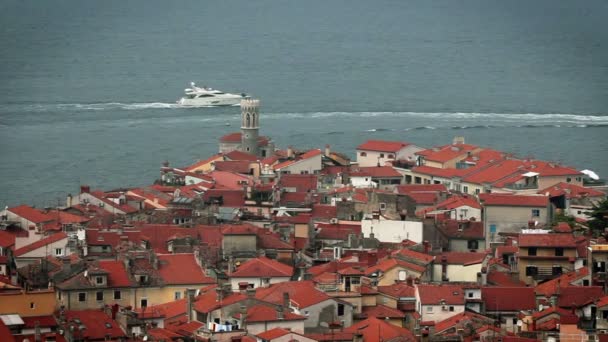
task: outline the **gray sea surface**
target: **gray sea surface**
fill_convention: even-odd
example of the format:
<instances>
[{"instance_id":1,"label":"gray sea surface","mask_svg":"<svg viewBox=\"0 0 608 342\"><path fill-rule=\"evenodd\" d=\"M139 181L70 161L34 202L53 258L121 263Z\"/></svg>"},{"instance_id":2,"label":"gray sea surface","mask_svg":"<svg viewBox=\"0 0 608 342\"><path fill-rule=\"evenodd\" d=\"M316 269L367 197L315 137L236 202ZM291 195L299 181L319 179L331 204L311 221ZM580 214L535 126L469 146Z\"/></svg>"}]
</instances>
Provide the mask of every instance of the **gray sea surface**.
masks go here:
<instances>
[{"instance_id":1,"label":"gray sea surface","mask_svg":"<svg viewBox=\"0 0 608 342\"><path fill-rule=\"evenodd\" d=\"M42 207L64 202L67 193L77 193L80 183L103 189L151 184L158 176L161 161L182 167L217 152L219 136L239 129L239 107L183 109L174 104L191 81L227 91L249 93L262 100L261 131L282 147L321 148L326 144L353 157L356 146L367 139L391 139L408 141L427 147L449 143L454 136L465 136L466 142L591 170L608 179L608 2L604 0L570 1L475 0L285 1L152 1L2 0L0 4L0 205L26 204Z\"/></svg>"}]
</instances>

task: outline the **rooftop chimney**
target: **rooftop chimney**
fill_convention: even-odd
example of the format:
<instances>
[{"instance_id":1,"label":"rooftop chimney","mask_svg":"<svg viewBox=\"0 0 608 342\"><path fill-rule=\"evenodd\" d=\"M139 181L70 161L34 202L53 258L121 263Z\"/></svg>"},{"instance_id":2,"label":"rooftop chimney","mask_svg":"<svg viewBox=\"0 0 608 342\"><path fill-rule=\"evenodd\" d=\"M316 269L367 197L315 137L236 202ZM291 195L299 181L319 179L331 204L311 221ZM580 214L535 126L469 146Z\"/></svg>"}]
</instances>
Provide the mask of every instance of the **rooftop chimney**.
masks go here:
<instances>
[{"instance_id":1,"label":"rooftop chimney","mask_svg":"<svg viewBox=\"0 0 608 342\"><path fill-rule=\"evenodd\" d=\"M187 312L188 322L194 321L193 320L193 306L196 289L188 289L186 290L187 304L187 308L186 306Z\"/></svg>"},{"instance_id":2,"label":"rooftop chimney","mask_svg":"<svg viewBox=\"0 0 608 342\"><path fill-rule=\"evenodd\" d=\"M324 155L327 157L329 157L331 153L330 146L331 145L327 144L325 146L325 150Z\"/></svg>"},{"instance_id":3,"label":"rooftop chimney","mask_svg":"<svg viewBox=\"0 0 608 342\"><path fill-rule=\"evenodd\" d=\"M80 191L81 195L83 193L90 193L90 187L87 185L81 185L80 187Z\"/></svg>"},{"instance_id":4,"label":"rooftop chimney","mask_svg":"<svg viewBox=\"0 0 608 342\"><path fill-rule=\"evenodd\" d=\"M284 318L284 309L283 305L279 305L276 310L277 310L277 319L279 320L283 320Z\"/></svg>"},{"instance_id":5,"label":"rooftop chimney","mask_svg":"<svg viewBox=\"0 0 608 342\"><path fill-rule=\"evenodd\" d=\"M293 152L293 147L291 146L289 146L287 150L287 158L292 158L294 153Z\"/></svg>"},{"instance_id":6,"label":"rooftop chimney","mask_svg":"<svg viewBox=\"0 0 608 342\"><path fill-rule=\"evenodd\" d=\"M290 306L290 297L288 292L283 292L283 305L285 308L289 308Z\"/></svg>"}]
</instances>

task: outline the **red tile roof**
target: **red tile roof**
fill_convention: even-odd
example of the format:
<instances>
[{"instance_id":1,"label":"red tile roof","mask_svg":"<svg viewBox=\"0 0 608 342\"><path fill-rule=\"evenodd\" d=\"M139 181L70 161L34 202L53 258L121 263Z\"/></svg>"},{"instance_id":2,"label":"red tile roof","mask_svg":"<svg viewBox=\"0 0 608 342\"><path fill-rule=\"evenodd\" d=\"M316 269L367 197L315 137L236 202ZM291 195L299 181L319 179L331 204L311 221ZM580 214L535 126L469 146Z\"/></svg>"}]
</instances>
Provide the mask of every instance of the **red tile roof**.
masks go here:
<instances>
[{"instance_id":1,"label":"red tile roof","mask_svg":"<svg viewBox=\"0 0 608 342\"><path fill-rule=\"evenodd\" d=\"M400 258L407 261L410 261L426 265L436 259L435 257L428 254L422 253L410 249L404 248L392 253L396 258Z\"/></svg>"},{"instance_id":2,"label":"red tile roof","mask_svg":"<svg viewBox=\"0 0 608 342\"><path fill-rule=\"evenodd\" d=\"M410 143L393 141L373 140L369 140L364 143L358 146L356 150L376 151L381 152L391 152L395 153L408 146L411 145Z\"/></svg>"},{"instance_id":3,"label":"red tile roof","mask_svg":"<svg viewBox=\"0 0 608 342\"><path fill-rule=\"evenodd\" d=\"M535 287L535 291L538 296L543 296L550 297L558 293L561 288L569 286L574 282L584 277L588 276L588 268L585 267L578 270L572 272L566 273L556 278L552 279L540 284Z\"/></svg>"},{"instance_id":4,"label":"red tile roof","mask_svg":"<svg viewBox=\"0 0 608 342\"><path fill-rule=\"evenodd\" d=\"M485 235L484 225L482 221L466 221L446 220L437 225L436 225L438 232L439 230L442 234L451 239L483 239Z\"/></svg>"},{"instance_id":5,"label":"red tile roof","mask_svg":"<svg viewBox=\"0 0 608 342\"><path fill-rule=\"evenodd\" d=\"M224 135L220 138L220 142L227 143L241 143L241 132L235 132ZM268 144L269 140L267 137L263 136L259 136L258 139L258 146L265 146Z\"/></svg>"},{"instance_id":6,"label":"red tile roof","mask_svg":"<svg viewBox=\"0 0 608 342\"><path fill-rule=\"evenodd\" d=\"M483 206L515 206L538 207L547 207L549 203L549 197L545 196L538 196L516 195L485 193L479 194L480 201Z\"/></svg>"},{"instance_id":7,"label":"red tile roof","mask_svg":"<svg viewBox=\"0 0 608 342\"><path fill-rule=\"evenodd\" d=\"M59 241L63 239L67 239L67 234L63 232L60 232L47 237L15 250L14 255L16 257L20 256L35 250L42 247Z\"/></svg>"},{"instance_id":8,"label":"red tile roof","mask_svg":"<svg viewBox=\"0 0 608 342\"><path fill-rule=\"evenodd\" d=\"M318 177L315 175L286 174L281 176L279 180L278 184L280 188L295 188L297 192L308 192L317 189Z\"/></svg>"},{"instance_id":9,"label":"red tile roof","mask_svg":"<svg viewBox=\"0 0 608 342\"><path fill-rule=\"evenodd\" d=\"M211 312L219 308L243 301L247 299L246 295L239 293L231 293L226 296L222 297L220 301L216 292L215 289L210 289L197 297L194 306L194 310L198 312L207 313Z\"/></svg>"},{"instance_id":10,"label":"red tile roof","mask_svg":"<svg viewBox=\"0 0 608 342\"><path fill-rule=\"evenodd\" d=\"M240 277L291 277L293 274L293 267L287 265L263 256L257 258L251 259L240 265L229 277L235 278Z\"/></svg>"},{"instance_id":11,"label":"red tile roof","mask_svg":"<svg viewBox=\"0 0 608 342\"><path fill-rule=\"evenodd\" d=\"M27 328L34 329L36 325L37 322L41 328L48 327L55 327L57 326L57 322L54 316L50 315L46 316L36 316L22 317L22 318L24 322L24 327Z\"/></svg>"},{"instance_id":12,"label":"red tile roof","mask_svg":"<svg viewBox=\"0 0 608 342\"><path fill-rule=\"evenodd\" d=\"M463 178L463 182L479 184L486 183L490 183L490 184L501 181L514 175L520 175L526 172L522 161L518 160L504 160L492 164L471 173L467 176Z\"/></svg>"},{"instance_id":13,"label":"red tile roof","mask_svg":"<svg viewBox=\"0 0 608 342\"><path fill-rule=\"evenodd\" d=\"M429 149L418 152L415 154L422 156L427 160L439 162L445 162L449 161L458 157L466 156L467 153L479 148L478 146L467 144L455 144L453 145L447 145L436 148Z\"/></svg>"},{"instance_id":14,"label":"red tile roof","mask_svg":"<svg viewBox=\"0 0 608 342\"><path fill-rule=\"evenodd\" d=\"M509 287L526 286L526 284L518 279L514 279L510 274L493 270L489 270L487 277L487 282L493 285L505 287Z\"/></svg>"},{"instance_id":15,"label":"red tile roof","mask_svg":"<svg viewBox=\"0 0 608 342\"><path fill-rule=\"evenodd\" d=\"M407 197L408 196L414 200L417 205L433 205L437 202L438 198L438 194L436 193L431 192L427 193L419 192L413 192L411 193L407 193Z\"/></svg>"},{"instance_id":16,"label":"red tile roof","mask_svg":"<svg viewBox=\"0 0 608 342\"><path fill-rule=\"evenodd\" d=\"M204 271L197 263L194 257L194 254L167 254L165 255L158 255L159 263L158 273L166 285L183 285L194 284L198 285L203 284L212 284L216 282L213 278L206 276Z\"/></svg>"},{"instance_id":17,"label":"red tile roof","mask_svg":"<svg viewBox=\"0 0 608 342\"><path fill-rule=\"evenodd\" d=\"M550 197L554 197L562 195L566 195L566 198L594 197L606 197L606 194L604 192L589 188L584 187L569 183L562 182L539 191L537 192L540 194L547 195Z\"/></svg>"},{"instance_id":18,"label":"red tile roof","mask_svg":"<svg viewBox=\"0 0 608 342\"><path fill-rule=\"evenodd\" d=\"M157 305L150 306L142 308L141 307L134 310L137 315L139 319L160 318L169 319L183 316L186 317L187 315L187 311L186 307L187 303L187 298L182 298L182 299Z\"/></svg>"},{"instance_id":19,"label":"red tile roof","mask_svg":"<svg viewBox=\"0 0 608 342\"><path fill-rule=\"evenodd\" d=\"M534 288L530 287L482 287L482 298L487 311L509 311L532 310L536 307Z\"/></svg>"},{"instance_id":20,"label":"red tile roof","mask_svg":"<svg viewBox=\"0 0 608 342\"><path fill-rule=\"evenodd\" d=\"M79 319L81 323L76 326L84 325L85 329L81 331L83 338L93 340L104 340L108 338L113 339L119 339L127 337L118 324L102 311L98 310L83 310L79 311L65 311L65 316L68 322L68 324L75 319Z\"/></svg>"},{"instance_id":21,"label":"red tile roof","mask_svg":"<svg viewBox=\"0 0 608 342\"><path fill-rule=\"evenodd\" d=\"M256 292L256 298L268 302L283 305L283 293L285 292L289 293L291 302L296 305L301 309L331 299L329 296L315 287L313 282L307 280L305 281L297 281L283 282L271 285L266 288L258 288Z\"/></svg>"},{"instance_id":22,"label":"red tile roof","mask_svg":"<svg viewBox=\"0 0 608 342\"><path fill-rule=\"evenodd\" d=\"M318 239L333 240L344 240L344 241L348 239L349 234L354 234L358 237L361 233L361 226L360 222L353 224L335 223L337 224L325 223L320 222L315 225L316 236Z\"/></svg>"},{"instance_id":23,"label":"red tile roof","mask_svg":"<svg viewBox=\"0 0 608 342\"><path fill-rule=\"evenodd\" d=\"M242 174L229 171L224 171L216 170L208 173L208 175L216 182L216 186L224 187L228 189L242 190L245 184L252 185L252 177L247 175L242 175Z\"/></svg>"},{"instance_id":24,"label":"red tile roof","mask_svg":"<svg viewBox=\"0 0 608 342\"><path fill-rule=\"evenodd\" d=\"M362 313L366 315L366 317L374 317L379 319L394 318L405 318L405 313L397 309L396 309L380 304L375 306L364 306L362 309Z\"/></svg>"},{"instance_id":25,"label":"red tile roof","mask_svg":"<svg viewBox=\"0 0 608 342\"><path fill-rule=\"evenodd\" d=\"M436 262L439 263L445 260L448 264L465 265L465 266L482 263L485 258L487 254L483 253L463 252L444 252L436 256Z\"/></svg>"},{"instance_id":26,"label":"red tile roof","mask_svg":"<svg viewBox=\"0 0 608 342\"><path fill-rule=\"evenodd\" d=\"M327 205L317 204L313 204L313 205L311 213L312 217L316 219L329 219L336 218L337 216L337 206Z\"/></svg>"},{"instance_id":27,"label":"red tile roof","mask_svg":"<svg viewBox=\"0 0 608 342\"><path fill-rule=\"evenodd\" d=\"M370 317L365 320L359 322L347 328L343 329L343 332L350 333L361 334L364 341L416 341L415 337L408 329L395 326L389 323L384 320L380 320L374 317Z\"/></svg>"},{"instance_id":28,"label":"red tile roof","mask_svg":"<svg viewBox=\"0 0 608 342\"><path fill-rule=\"evenodd\" d=\"M268 229L258 229L258 248L263 249L289 250L293 250L294 246L290 243L283 241L278 233L272 232Z\"/></svg>"},{"instance_id":29,"label":"red tile roof","mask_svg":"<svg viewBox=\"0 0 608 342\"><path fill-rule=\"evenodd\" d=\"M380 293L385 294L389 296L397 298L397 299L405 297L408 298L414 298L416 290L415 287L411 286L406 283L400 282L402 283L398 283L386 286L377 286L377 291Z\"/></svg>"},{"instance_id":30,"label":"red tile roof","mask_svg":"<svg viewBox=\"0 0 608 342\"><path fill-rule=\"evenodd\" d=\"M279 170L292 165L300 162L317 156L322 155L322 151L318 149L314 149L300 155L295 159L282 162L273 166L273 170Z\"/></svg>"},{"instance_id":31,"label":"red tile roof","mask_svg":"<svg viewBox=\"0 0 608 342\"><path fill-rule=\"evenodd\" d=\"M234 151L229 152L223 155L228 159L234 161L256 161L260 158L252 154L236 150L232 150Z\"/></svg>"},{"instance_id":32,"label":"red tile roof","mask_svg":"<svg viewBox=\"0 0 608 342\"><path fill-rule=\"evenodd\" d=\"M550 248L554 247L577 248L576 238L571 234L567 233L555 233L549 234L519 234L518 243L519 247L543 247Z\"/></svg>"},{"instance_id":33,"label":"red tile roof","mask_svg":"<svg viewBox=\"0 0 608 342\"><path fill-rule=\"evenodd\" d=\"M604 296L603 288L599 286L568 286L561 288L560 293L558 297L558 306L564 308L578 308L590 304Z\"/></svg>"},{"instance_id":34,"label":"red tile roof","mask_svg":"<svg viewBox=\"0 0 608 342\"><path fill-rule=\"evenodd\" d=\"M221 171L225 171L234 172L242 174L247 174L251 172L250 167L250 162L243 160L236 161L214 161L214 170Z\"/></svg>"},{"instance_id":35,"label":"red tile roof","mask_svg":"<svg viewBox=\"0 0 608 342\"><path fill-rule=\"evenodd\" d=\"M458 326L463 327L474 322L478 322L482 324L493 323L494 319L472 312L466 311L457 314L446 319L435 323L435 333L439 334L453 327Z\"/></svg>"},{"instance_id":36,"label":"red tile roof","mask_svg":"<svg viewBox=\"0 0 608 342\"><path fill-rule=\"evenodd\" d=\"M55 218L42 212L41 211L26 205L22 205L6 209L12 213L34 223L41 223L46 222L53 221Z\"/></svg>"},{"instance_id":37,"label":"red tile roof","mask_svg":"<svg viewBox=\"0 0 608 342\"><path fill-rule=\"evenodd\" d=\"M108 272L108 286L113 287L131 287L133 284L130 279L127 270L126 270L124 262L120 260L99 260L99 268Z\"/></svg>"},{"instance_id":38,"label":"red tile roof","mask_svg":"<svg viewBox=\"0 0 608 342\"><path fill-rule=\"evenodd\" d=\"M263 340L270 341L288 334L293 333L289 330L288 330L281 328L273 328L275 329L268 330L258 334L259 335L255 335Z\"/></svg>"},{"instance_id":39,"label":"red tile roof","mask_svg":"<svg viewBox=\"0 0 608 342\"><path fill-rule=\"evenodd\" d=\"M203 194L202 199L209 202L213 200L221 199L221 206L226 207L241 208L245 206L245 191L242 189L210 189Z\"/></svg>"},{"instance_id":40,"label":"red tile roof","mask_svg":"<svg viewBox=\"0 0 608 342\"><path fill-rule=\"evenodd\" d=\"M5 231L1 230L0 231L0 247L5 248L5 249L11 246L15 246L15 235Z\"/></svg>"},{"instance_id":41,"label":"red tile roof","mask_svg":"<svg viewBox=\"0 0 608 342\"><path fill-rule=\"evenodd\" d=\"M447 192L447 187L443 184L410 184L406 185L398 185L395 189L397 193L408 194L414 192L420 192L424 193L429 192L435 193L442 192Z\"/></svg>"},{"instance_id":42,"label":"red tile roof","mask_svg":"<svg viewBox=\"0 0 608 342\"><path fill-rule=\"evenodd\" d=\"M371 266L366 269L365 274L370 275L378 271L381 271L385 273L389 270L395 267L401 267L412 270L418 272L424 272L426 268L422 266L412 263L395 258L386 258L381 260L375 265Z\"/></svg>"},{"instance_id":43,"label":"red tile roof","mask_svg":"<svg viewBox=\"0 0 608 342\"><path fill-rule=\"evenodd\" d=\"M464 305L464 291L461 285L450 285L446 284L438 285L422 284L416 286L422 305L441 305L442 300L448 305Z\"/></svg>"},{"instance_id":44,"label":"red tile roof","mask_svg":"<svg viewBox=\"0 0 608 342\"><path fill-rule=\"evenodd\" d=\"M240 223L242 224L227 225L223 225L221 231L223 235L257 235L259 228L249 223Z\"/></svg>"},{"instance_id":45,"label":"red tile roof","mask_svg":"<svg viewBox=\"0 0 608 342\"><path fill-rule=\"evenodd\" d=\"M305 316L300 315L290 312L288 308L283 308L283 318L279 318L277 309L264 305L255 305L247 310L246 320L248 323L263 322L284 320L285 321L289 321L306 320Z\"/></svg>"},{"instance_id":46,"label":"red tile roof","mask_svg":"<svg viewBox=\"0 0 608 342\"><path fill-rule=\"evenodd\" d=\"M353 169L350 174L351 177L363 177L368 176L374 178L399 178L403 176L391 166L380 166L378 167L358 167Z\"/></svg>"}]
</instances>

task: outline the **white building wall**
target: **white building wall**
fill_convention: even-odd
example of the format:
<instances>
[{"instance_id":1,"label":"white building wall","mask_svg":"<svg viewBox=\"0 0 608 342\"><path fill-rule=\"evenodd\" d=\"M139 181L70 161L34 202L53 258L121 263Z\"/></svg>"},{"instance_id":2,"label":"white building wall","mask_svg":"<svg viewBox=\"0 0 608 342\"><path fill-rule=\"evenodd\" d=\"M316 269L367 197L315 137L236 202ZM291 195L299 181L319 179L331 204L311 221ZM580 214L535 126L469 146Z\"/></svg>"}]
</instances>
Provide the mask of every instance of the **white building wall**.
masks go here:
<instances>
[{"instance_id":1,"label":"white building wall","mask_svg":"<svg viewBox=\"0 0 608 342\"><path fill-rule=\"evenodd\" d=\"M300 320L296 321L273 321L265 322L247 323L247 331L249 334L256 335L263 332L276 328L281 328L290 330L296 333L304 334L304 320ZM299 335L294 335L297 337L296 341L303 341ZM295 340L286 339L283 341L293 341ZM294 334L289 334L284 336L289 336ZM273 339L274 342L278 339Z\"/></svg>"},{"instance_id":2,"label":"white building wall","mask_svg":"<svg viewBox=\"0 0 608 342\"><path fill-rule=\"evenodd\" d=\"M480 264L476 264L465 266L466 265L448 264L447 269L446 275L450 282L477 282L477 273L481 271L482 263L478 263ZM442 266L439 262L433 265L433 281L442 281Z\"/></svg>"},{"instance_id":3,"label":"white building wall","mask_svg":"<svg viewBox=\"0 0 608 342\"><path fill-rule=\"evenodd\" d=\"M442 321L465 311L465 305L451 305L447 304L445 305L422 305L420 315L421 313L421 321L433 321L437 322ZM449 311L451 307L453 311Z\"/></svg>"},{"instance_id":4,"label":"white building wall","mask_svg":"<svg viewBox=\"0 0 608 342\"><path fill-rule=\"evenodd\" d=\"M382 242L390 242L397 243L401 242L405 239L411 240L417 243L422 243L423 239L423 224L419 221L403 221L387 220L381 217L380 220L374 219L367 217L361 221L362 226L362 231L365 237L369 237L371 232L373 232L375 238Z\"/></svg>"},{"instance_id":5,"label":"white building wall","mask_svg":"<svg viewBox=\"0 0 608 342\"><path fill-rule=\"evenodd\" d=\"M386 162L398 159L401 160L407 160L414 161L416 160L415 153L424 150L424 149L415 145L409 145L401 149L396 152L380 151L376 151L362 150L357 149L357 162L360 167L376 166L380 163L380 166L384 166ZM361 156L362 152L366 154L365 156ZM389 156L394 156L390 159Z\"/></svg>"},{"instance_id":6,"label":"white building wall","mask_svg":"<svg viewBox=\"0 0 608 342\"><path fill-rule=\"evenodd\" d=\"M271 284L275 284L277 283L289 281L291 277L273 277L269 278L269 283L262 280L266 278L256 277L235 277L230 279L231 286L233 291L239 291L239 283L244 282L251 284L253 284L254 288L263 287L267 287Z\"/></svg>"},{"instance_id":7,"label":"white building wall","mask_svg":"<svg viewBox=\"0 0 608 342\"><path fill-rule=\"evenodd\" d=\"M372 180L371 176L368 176L364 177L350 177L350 184L357 188L377 188L378 184L372 181Z\"/></svg>"},{"instance_id":8,"label":"white building wall","mask_svg":"<svg viewBox=\"0 0 608 342\"><path fill-rule=\"evenodd\" d=\"M319 172L322 168L322 155L318 155L304 160L298 161L277 171L281 173L287 171L291 174L315 174Z\"/></svg>"},{"instance_id":9,"label":"white building wall","mask_svg":"<svg viewBox=\"0 0 608 342\"><path fill-rule=\"evenodd\" d=\"M472 218L474 218L479 221L481 218L481 209L474 208L469 206L461 206L450 212L450 218L454 220L469 220Z\"/></svg>"}]
</instances>

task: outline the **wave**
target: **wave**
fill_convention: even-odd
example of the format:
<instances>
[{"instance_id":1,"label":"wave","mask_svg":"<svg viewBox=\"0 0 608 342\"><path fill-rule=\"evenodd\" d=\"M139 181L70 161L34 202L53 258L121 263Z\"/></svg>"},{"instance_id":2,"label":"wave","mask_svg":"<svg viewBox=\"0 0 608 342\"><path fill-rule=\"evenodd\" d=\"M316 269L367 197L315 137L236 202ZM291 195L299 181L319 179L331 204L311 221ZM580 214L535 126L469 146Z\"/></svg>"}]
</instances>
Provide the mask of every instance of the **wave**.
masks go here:
<instances>
[{"instance_id":1,"label":"wave","mask_svg":"<svg viewBox=\"0 0 608 342\"><path fill-rule=\"evenodd\" d=\"M338 117L390 117L419 118L457 120L481 120L479 119L491 120L518 121L525 122L534 121L557 122L569 122L573 123L580 122L599 122L608 124L608 114L576 114L554 113L494 113L490 112L486 113L470 112L288 112L284 113L264 113L264 116L273 117L307 118Z\"/></svg>"},{"instance_id":2,"label":"wave","mask_svg":"<svg viewBox=\"0 0 608 342\"><path fill-rule=\"evenodd\" d=\"M198 108L203 108L214 107L212 106L182 106L176 103L152 102L138 103L105 102L107 103L68 103L46 104L9 105L10 110L37 112L58 111L99 111L122 110L134 110L157 109L175 109Z\"/></svg>"}]
</instances>

